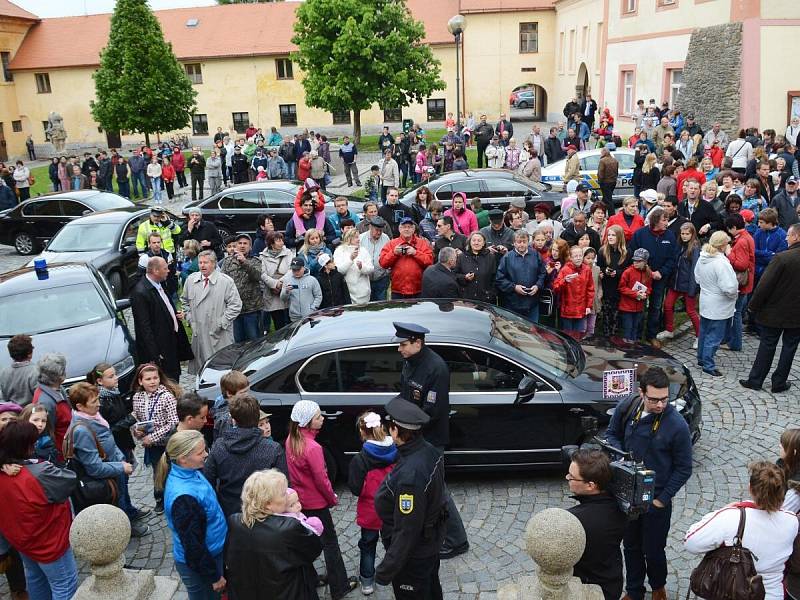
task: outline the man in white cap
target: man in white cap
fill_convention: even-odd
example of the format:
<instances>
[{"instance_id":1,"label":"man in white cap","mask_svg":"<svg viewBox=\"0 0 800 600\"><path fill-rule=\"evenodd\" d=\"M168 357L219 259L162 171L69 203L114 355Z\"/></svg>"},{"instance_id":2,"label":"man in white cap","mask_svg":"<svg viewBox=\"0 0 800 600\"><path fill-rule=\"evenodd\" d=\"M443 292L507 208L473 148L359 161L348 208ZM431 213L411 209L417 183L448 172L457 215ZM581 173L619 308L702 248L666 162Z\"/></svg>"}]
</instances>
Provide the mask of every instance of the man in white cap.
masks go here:
<instances>
[{"instance_id":1,"label":"man in white cap","mask_svg":"<svg viewBox=\"0 0 800 600\"><path fill-rule=\"evenodd\" d=\"M649 214L658 204L658 193L653 189L646 189L641 192L639 196L642 204L640 212L643 218L647 220Z\"/></svg>"}]
</instances>

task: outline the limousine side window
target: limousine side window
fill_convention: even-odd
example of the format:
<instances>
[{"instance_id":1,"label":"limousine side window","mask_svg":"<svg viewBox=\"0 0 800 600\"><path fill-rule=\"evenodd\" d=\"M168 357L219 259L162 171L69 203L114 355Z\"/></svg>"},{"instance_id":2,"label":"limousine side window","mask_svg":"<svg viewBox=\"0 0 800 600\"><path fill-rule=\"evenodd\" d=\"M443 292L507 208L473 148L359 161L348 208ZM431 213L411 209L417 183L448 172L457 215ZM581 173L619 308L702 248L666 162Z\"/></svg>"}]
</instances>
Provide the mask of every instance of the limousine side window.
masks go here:
<instances>
[{"instance_id":1,"label":"limousine side window","mask_svg":"<svg viewBox=\"0 0 800 600\"><path fill-rule=\"evenodd\" d=\"M260 195L258 191L241 191L239 192L233 192L220 199L218 205L220 209L258 209L264 207L260 199Z\"/></svg>"},{"instance_id":2,"label":"limousine side window","mask_svg":"<svg viewBox=\"0 0 800 600\"><path fill-rule=\"evenodd\" d=\"M402 359L395 345L384 347L368 347L321 354L307 363L298 376L299 384L304 391L311 393L397 393L400 389L399 383L402 366Z\"/></svg>"},{"instance_id":3,"label":"limousine side window","mask_svg":"<svg viewBox=\"0 0 800 600\"><path fill-rule=\"evenodd\" d=\"M493 354L472 348L443 345L434 345L430 347L445 359L450 371L450 392L516 392L519 384L525 374L523 370L514 364Z\"/></svg>"}]
</instances>

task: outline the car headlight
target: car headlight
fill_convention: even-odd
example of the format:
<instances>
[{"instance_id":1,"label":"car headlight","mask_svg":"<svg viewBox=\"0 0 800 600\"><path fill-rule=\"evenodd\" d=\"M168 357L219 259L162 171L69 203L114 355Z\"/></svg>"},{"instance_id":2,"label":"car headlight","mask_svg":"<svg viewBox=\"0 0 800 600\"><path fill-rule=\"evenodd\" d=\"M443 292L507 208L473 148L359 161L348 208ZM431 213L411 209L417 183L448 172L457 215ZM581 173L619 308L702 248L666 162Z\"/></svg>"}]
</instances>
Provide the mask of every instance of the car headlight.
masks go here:
<instances>
[{"instance_id":1,"label":"car headlight","mask_svg":"<svg viewBox=\"0 0 800 600\"><path fill-rule=\"evenodd\" d=\"M120 361L114 364L113 366L118 376L121 377L129 372L134 369L135 365L134 359L130 354Z\"/></svg>"}]
</instances>

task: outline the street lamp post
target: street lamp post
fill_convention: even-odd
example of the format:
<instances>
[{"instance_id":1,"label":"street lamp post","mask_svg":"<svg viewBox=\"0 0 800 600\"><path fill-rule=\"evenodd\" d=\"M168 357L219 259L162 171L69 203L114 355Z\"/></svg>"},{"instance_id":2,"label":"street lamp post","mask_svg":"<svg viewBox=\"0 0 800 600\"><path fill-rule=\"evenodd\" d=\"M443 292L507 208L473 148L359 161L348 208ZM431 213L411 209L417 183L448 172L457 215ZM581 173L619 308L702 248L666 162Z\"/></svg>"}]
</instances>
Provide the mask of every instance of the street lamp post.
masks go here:
<instances>
[{"instance_id":1,"label":"street lamp post","mask_svg":"<svg viewBox=\"0 0 800 600\"><path fill-rule=\"evenodd\" d=\"M448 29L455 39L456 59L456 90L457 102L456 125L456 134L461 135L461 125L460 118L461 114L460 97L460 68L459 43L462 35L465 29L466 23L465 17L459 14L452 17L448 22Z\"/></svg>"}]
</instances>

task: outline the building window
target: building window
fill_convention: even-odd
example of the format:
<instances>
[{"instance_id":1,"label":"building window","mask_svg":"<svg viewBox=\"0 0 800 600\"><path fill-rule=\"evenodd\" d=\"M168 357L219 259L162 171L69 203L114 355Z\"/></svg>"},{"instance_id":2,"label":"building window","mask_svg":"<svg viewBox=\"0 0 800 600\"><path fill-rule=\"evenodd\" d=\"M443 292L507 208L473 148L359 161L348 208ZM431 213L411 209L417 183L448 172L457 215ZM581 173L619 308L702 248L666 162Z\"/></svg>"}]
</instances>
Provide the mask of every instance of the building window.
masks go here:
<instances>
[{"instance_id":1,"label":"building window","mask_svg":"<svg viewBox=\"0 0 800 600\"><path fill-rule=\"evenodd\" d=\"M674 6L677 4L677 0L657 0L657 6L660 7L669 7Z\"/></svg>"},{"instance_id":2,"label":"building window","mask_svg":"<svg viewBox=\"0 0 800 600\"><path fill-rule=\"evenodd\" d=\"M12 123L12 131L15 132L22 132L22 124L21 120L13 120Z\"/></svg>"},{"instance_id":3,"label":"building window","mask_svg":"<svg viewBox=\"0 0 800 600\"><path fill-rule=\"evenodd\" d=\"M9 70L10 56L10 52L0 52L0 58L2 61L3 76L5 82L13 82L13 73Z\"/></svg>"},{"instance_id":4,"label":"building window","mask_svg":"<svg viewBox=\"0 0 800 600\"><path fill-rule=\"evenodd\" d=\"M393 109L384 109L384 122L402 122L402 108L395 108Z\"/></svg>"},{"instance_id":5,"label":"building window","mask_svg":"<svg viewBox=\"0 0 800 600\"><path fill-rule=\"evenodd\" d=\"M683 69L679 68L674 69L668 69L667 72L669 87L668 91L669 95L668 101L670 107L675 107L677 99L684 84L683 73Z\"/></svg>"},{"instance_id":6,"label":"building window","mask_svg":"<svg viewBox=\"0 0 800 600\"><path fill-rule=\"evenodd\" d=\"M631 15L636 13L638 9L638 0L622 0L622 7L621 11L623 15Z\"/></svg>"},{"instance_id":7,"label":"building window","mask_svg":"<svg viewBox=\"0 0 800 600\"><path fill-rule=\"evenodd\" d=\"M635 92L635 70L620 70L620 97L622 106L623 114L629 115L632 114L635 104L634 96Z\"/></svg>"},{"instance_id":8,"label":"building window","mask_svg":"<svg viewBox=\"0 0 800 600\"><path fill-rule=\"evenodd\" d=\"M596 71L599 75L600 66L600 62L599 57L602 56L603 40L603 22L598 22L597 27L597 46L596 50L598 59L596 65Z\"/></svg>"},{"instance_id":9,"label":"building window","mask_svg":"<svg viewBox=\"0 0 800 600\"><path fill-rule=\"evenodd\" d=\"M520 53L534 53L538 52L538 22L519 23Z\"/></svg>"},{"instance_id":10,"label":"building window","mask_svg":"<svg viewBox=\"0 0 800 600\"><path fill-rule=\"evenodd\" d=\"M238 133L245 133L249 125L249 112L232 112L233 124L234 130Z\"/></svg>"},{"instance_id":11,"label":"building window","mask_svg":"<svg viewBox=\"0 0 800 600\"><path fill-rule=\"evenodd\" d=\"M290 80L293 79L293 65L291 60L287 58L280 58L276 59L276 63L277 79L286 79Z\"/></svg>"},{"instance_id":12,"label":"building window","mask_svg":"<svg viewBox=\"0 0 800 600\"><path fill-rule=\"evenodd\" d=\"M427 99L427 121L444 121L446 117L446 103L445 99Z\"/></svg>"},{"instance_id":13,"label":"building window","mask_svg":"<svg viewBox=\"0 0 800 600\"><path fill-rule=\"evenodd\" d=\"M192 117L192 122L193 134L198 135L208 135L208 123L207 114L193 114Z\"/></svg>"},{"instance_id":14,"label":"building window","mask_svg":"<svg viewBox=\"0 0 800 600\"><path fill-rule=\"evenodd\" d=\"M45 141L50 141L50 137L48 133L49 126L49 122L47 121L42 121L42 124L44 132ZM20 130L21 132L21 127Z\"/></svg>"},{"instance_id":15,"label":"building window","mask_svg":"<svg viewBox=\"0 0 800 600\"><path fill-rule=\"evenodd\" d=\"M574 72L575 68L576 48L576 38L577 36L575 28L569 31L569 49L568 64L567 68L570 72Z\"/></svg>"},{"instance_id":16,"label":"building window","mask_svg":"<svg viewBox=\"0 0 800 600\"><path fill-rule=\"evenodd\" d=\"M558 53L558 65L559 71L563 73L565 69L565 32L559 32Z\"/></svg>"},{"instance_id":17,"label":"building window","mask_svg":"<svg viewBox=\"0 0 800 600\"><path fill-rule=\"evenodd\" d=\"M41 94L46 93L51 93L51 87L48 73L36 73L35 76L37 92Z\"/></svg>"},{"instance_id":18,"label":"building window","mask_svg":"<svg viewBox=\"0 0 800 600\"><path fill-rule=\"evenodd\" d=\"M280 116L280 120L281 126L297 126L297 119L296 104L288 104L286 105L279 105Z\"/></svg>"},{"instance_id":19,"label":"building window","mask_svg":"<svg viewBox=\"0 0 800 600\"><path fill-rule=\"evenodd\" d=\"M333 111L332 116L333 124L351 124L351 115L350 111L342 110L337 111Z\"/></svg>"},{"instance_id":20,"label":"building window","mask_svg":"<svg viewBox=\"0 0 800 600\"><path fill-rule=\"evenodd\" d=\"M185 64L185 71L192 84L202 84L203 82L201 63Z\"/></svg>"},{"instance_id":21,"label":"building window","mask_svg":"<svg viewBox=\"0 0 800 600\"><path fill-rule=\"evenodd\" d=\"M585 57L588 55L589 39L589 26L585 26L582 28L581 51L581 55Z\"/></svg>"}]
</instances>

